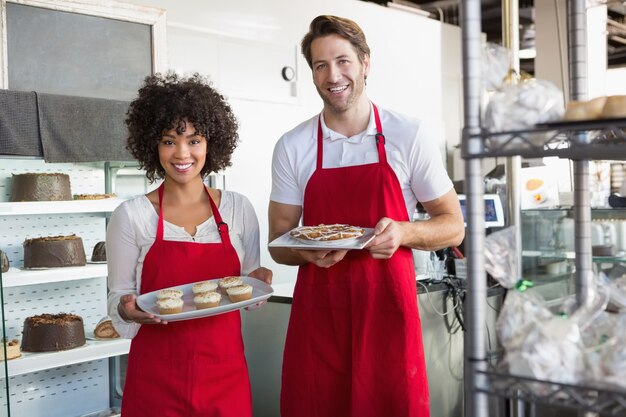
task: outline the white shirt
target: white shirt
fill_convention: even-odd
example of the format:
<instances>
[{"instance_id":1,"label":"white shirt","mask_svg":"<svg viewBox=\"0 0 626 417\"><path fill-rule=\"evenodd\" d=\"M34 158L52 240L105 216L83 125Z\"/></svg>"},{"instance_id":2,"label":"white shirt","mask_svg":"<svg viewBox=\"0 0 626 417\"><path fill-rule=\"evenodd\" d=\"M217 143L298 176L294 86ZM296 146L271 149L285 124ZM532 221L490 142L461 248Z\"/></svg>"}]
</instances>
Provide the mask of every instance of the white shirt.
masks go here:
<instances>
[{"instance_id":1,"label":"white shirt","mask_svg":"<svg viewBox=\"0 0 626 417\"><path fill-rule=\"evenodd\" d=\"M418 201L427 202L440 197L452 189L452 183L445 169L438 146L439 138L431 133L422 121L415 119L378 107L382 128L386 141L385 148L388 162L400 182L409 218L413 216ZM302 206L306 184L316 168L318 114L282 136L275 146L272 167L272 189L270 199L279 203ZM365 131L349 138L328 128L325 124L322 114L323 150L323 168L330 168L360 165L378 162L378 156L375 138L376 130L374 114L372 108L368 125Z\"/></svg>"},{"instance_id":2,"label":"white shirt","mask_svg":"<svg viewBox=\"0 0 626 417\"><path fill-rule=\"evenodd\" d=\"M128 293L140 294L142 269L145 257L156 238L158 214L146 196L140 196L124 202L114 211L107 228L106 246L108 270L108 312L114 326L123 338L133 338L141 325L125 322L118 314L117 307L121 296ZM240 194L228 191L223 191L218 209L223 219L228 225L231 242L240 260L242 276L260 267L259 227L257 218L253 207L247 198ZM164 240L204 243L215 243L221 241L215 221L213 216L198 226L195 236L191 236L184 228L164 221Z\"/></svg>"}]
</instances>

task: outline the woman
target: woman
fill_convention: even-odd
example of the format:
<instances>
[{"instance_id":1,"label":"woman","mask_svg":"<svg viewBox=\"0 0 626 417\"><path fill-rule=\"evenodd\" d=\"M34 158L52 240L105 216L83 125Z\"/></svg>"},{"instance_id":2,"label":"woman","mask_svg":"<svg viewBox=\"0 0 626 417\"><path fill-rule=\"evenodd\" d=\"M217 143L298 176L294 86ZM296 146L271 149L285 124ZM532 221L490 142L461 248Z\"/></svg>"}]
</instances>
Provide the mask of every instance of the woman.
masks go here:
<instances>
[{"instance_id":1,"label":"woman","mask_svg":"<svg viewBox=\"0 0 626 417\"><path fill-rule=\"evenodd\" d=\"M271 284L272 272L259 266L259 230L257 218L249 201L238 193L206 188L202 180L207 174L227 167L238 140L237 124L231 109L221 96L198 73L187 79L169 74L148 77L136 98L130 105L126 122L129 132L127 149L139 162L151 182L163 177L163 183L157 190L124 202L115 211L108 226L106 243L109 269L109 288L108 309L118 333L132 340L122 403L122 414L126 417L153 415L166 416L252 416L251 394L241 332L239 311L198 319L169 323L141 310L136 303L136 295L176 285L232 275L248 275Z\"/></svg>"}]
</instances>

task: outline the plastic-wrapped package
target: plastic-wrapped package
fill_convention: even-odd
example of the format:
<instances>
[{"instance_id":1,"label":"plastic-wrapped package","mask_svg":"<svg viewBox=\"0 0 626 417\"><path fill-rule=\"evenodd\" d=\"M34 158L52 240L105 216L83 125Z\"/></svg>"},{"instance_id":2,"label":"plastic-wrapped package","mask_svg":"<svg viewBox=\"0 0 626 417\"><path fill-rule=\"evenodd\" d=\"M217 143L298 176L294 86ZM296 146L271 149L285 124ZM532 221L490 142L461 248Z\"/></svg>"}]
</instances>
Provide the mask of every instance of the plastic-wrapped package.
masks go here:
<instances>
[{"instance_id":1,"label":"plastic-wrapped package","mask_svg":"<svg viewBox=\"0 0 626 417\"><path fill-rule=\"evenodd\" d=\"M492 96L487 107L485 117L485 125L490 131L495 132L527 129L539 123L560 120L564 113L564 100L562 91L549 81L536 79L528 79L512 85L504 86Z\"/></svg>"},{"instance_id":2,"label":"plastic-wrapped package","mask_svg":"<svg viewBox=\"0 0 626 417\"><path fill-rule=\"evenodd\" d=\"M502 84L509 71L511 55L510 50L498 44L489 42L484 45L482 53L482 75L483 87L488 91L493 91L499 88Z\"/></svg>"},{"instance_id":3,"label":"plastic-wrapped package","mask_svg":"<svg viewBox=\"0 0 626 417\"><path fill-rule=\"evenodd\" d=\"M547 307L543 298L530 287L532 283L517 279L516 274L518 260L515 235L515 228L510 227L489 235L485 240L485 268L500 284L509 289L496 323L497 334L505 349L504 362L512 374L557 382L570 383L579 381L584 375L584 359L580 333L580 324L591 311L600 308L595 304L589 305L589 311L574 312L569 318L553 314ZM545 386L538 385L534 388L543 395Z\"/></svg>"},{"instance_id":4,"label":"plastic-wrapped package","mask_svg":"<svg viewBox=\"0 0 626 417\"><path fill-rule=\"evenodd\" d=\"M622 331L618 331L613 339L609 340L603 347L601 351L599 370L600 381L612 385L622 388L626 388L626 334ZM621 314L618 319L617 329L624 329L626 325L626 315Z\"/></svg>"}]
</instances>

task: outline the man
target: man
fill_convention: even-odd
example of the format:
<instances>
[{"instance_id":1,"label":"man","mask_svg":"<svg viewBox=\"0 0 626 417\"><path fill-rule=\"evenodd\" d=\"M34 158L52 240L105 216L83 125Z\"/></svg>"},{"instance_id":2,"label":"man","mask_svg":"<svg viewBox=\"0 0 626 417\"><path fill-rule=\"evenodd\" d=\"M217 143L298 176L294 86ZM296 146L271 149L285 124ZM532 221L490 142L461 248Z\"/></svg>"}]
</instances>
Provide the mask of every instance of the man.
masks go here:
<instances>
[{"instance_id":1,"label":"man","mask_svg":"<svg viewBox=\"0 0 626 417\"><path fill-rule=\"evenodd\" d=\"M363 33L354 21L333 16L317 16L302 42L302 51L312 70L314 84L324 103L323 111L284 135L276 145L273 160L273 183L269 212L270 241L297 226L301 217L304 225L343 223L374 228L376 236L365 250L294 250L286 248L270 248L274 261L299 267L284 355L281 406L281 417L358 417L405 416L424 417L429 415L428 387L417 304L415 277L411 249L433 250L460 244L464 233L463 221L458 199L443 166L435 138L429 136L422 122L377 107L369 101L365 92L365 82L370 69L370 51ZM431 216L428 221L416 223L409 222L419 200Z\"/></svg>"}]
</instances>

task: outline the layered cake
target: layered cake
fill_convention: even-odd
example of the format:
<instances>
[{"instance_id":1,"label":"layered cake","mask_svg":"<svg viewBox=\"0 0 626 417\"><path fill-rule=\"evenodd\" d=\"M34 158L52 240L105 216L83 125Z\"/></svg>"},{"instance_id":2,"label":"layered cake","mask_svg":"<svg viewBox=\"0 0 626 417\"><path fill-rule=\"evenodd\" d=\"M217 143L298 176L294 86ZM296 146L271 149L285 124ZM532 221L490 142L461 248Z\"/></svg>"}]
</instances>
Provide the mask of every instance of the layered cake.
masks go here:
<instances>
[{"instance_id":1,"label":"layered cake","mask_svg":"<svg viewBox=\"0 0 626 417\"><path fill-rule=\"evenodd\" d=\"M10 200L12 202L37 201L57 201L72 200L69 175L60 173L27 173L23 174L13 174L12 178Z\"/></svg>"},{"instance_id":2,"label":"layered cake","mask_svg":"<svg viewBox=\"0 0 626 417\"><path fill-rule=\"evenodd\" d=\"M99 321L94 330L94 335L96 338L107 339L119 338L120 336L115 329L112 324L112 320L108 317Z\"/></svg>"},{"instance_id":3,"label":"layered cake","mask_svg":"<svg viewBox=\"0 0 626 417\"><path fill-rule=\"evenodd\" d=\"M82 346L86 343L83 320L79 315L61 313L59 314L43 314L26 318L24 322L21 350L29 352L44 352L66 350Z\"/></svg>"},{"instance_id":4,"label":"layered cake","mask_svg":"<svg viewBox=\"0 0 626 417\"><path fill-rule=\"evenodd\" d=\"M18 339L14 339L8 342L5 341L4 344L6 346L7 360L15 359L21 357L21 353ZM0 360L5 360L4 353L4 349L0 346Z\"/></svg>"},{"instance_id":5,"label":"layered cake","mask_svg":"<svg viewBox=\"0 0 626 417\"><path fill-rule=\"evenodd\" d=\"M75 235L69 235L67 236L57 236L28 239L23 243L24 251L24 268L58 267L77 266L83 266L87 263L82 239Z\"/></svg>"},{"instance_id":6,"label":"layered cake","mask_svg":"<svg viewBox=\"0 0 626 417\"><path fill-rule=\"evenodd\" d=\"M73 199L76 200L96 200L112 198L116 198L117 196L116 194L112 193L108 194L77 194L73 195Z\"/></svg>"},{"instance_id":7,"label":"layered cake","mask_svg":"<svg viewBox=\"0 0 626 417\"><path fill-rule=\"evenodd\" d=\"M2 273L8 272L10 265L8 258L5 252L1 251L0 252L0 262L1 266L0 269Z\"/></svg>"},{"instance_id":8,"label":"layered cake","mask_svg":"<svg viewBox=\"0 0 626 417\"><path fill-rule=\"evenodd\" d=\"M94 247L91 258L92 263L93 262L102 262L107 260L106 255L106 246L104 241L102 241L97 243Z\"/></svg>"}]
</instances>

